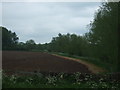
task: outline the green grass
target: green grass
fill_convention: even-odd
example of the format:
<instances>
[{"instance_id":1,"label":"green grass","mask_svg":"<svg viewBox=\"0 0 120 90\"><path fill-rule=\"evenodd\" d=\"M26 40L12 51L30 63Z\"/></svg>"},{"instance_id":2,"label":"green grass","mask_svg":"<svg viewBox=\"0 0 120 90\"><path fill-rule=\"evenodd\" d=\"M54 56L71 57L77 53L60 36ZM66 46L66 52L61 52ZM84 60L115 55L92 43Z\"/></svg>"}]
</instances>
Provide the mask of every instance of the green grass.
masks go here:
<instances>
[{"instance_id":1,"label":"green grass","mask_svg":"<svg viewBox=\"0 0 120 90\"><path fill-rule=\"evenodd\" d=\"M50 75L52 74L45 75L41 74L37 75L39 74L28 76L19 76L11 75L13 76L8 76L4 74L3 77L3 83L2 81L3 88L119 88L120 86L120 82L113 78L111 80L109 75L103 75L100 77L95 75L85 74L83 74L78 72L70 75L63 73L59 73L56 75Z\"/></svg>"}]
</instances>

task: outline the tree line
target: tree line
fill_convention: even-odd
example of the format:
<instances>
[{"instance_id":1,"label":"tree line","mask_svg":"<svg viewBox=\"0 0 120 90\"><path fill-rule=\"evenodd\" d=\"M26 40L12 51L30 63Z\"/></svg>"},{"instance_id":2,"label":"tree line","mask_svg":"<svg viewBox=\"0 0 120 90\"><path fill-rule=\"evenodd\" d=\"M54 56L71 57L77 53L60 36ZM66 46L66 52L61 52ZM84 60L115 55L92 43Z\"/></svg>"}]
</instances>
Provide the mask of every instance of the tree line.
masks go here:
<instances>
[{"instance_id":1,"label":"tree line","mask_svg":"<svg viewBox=\"0 0 120 90\"><path fill-rule=\"evenodd\" d=\"M34 40L31 39L26 41L25 43L23 42L19 42L19 37L15 34L17 33L10 31L12 30L8 30L7 28L1 26L0 29L1 31L2 29L2 50L13 50L28 51L37 50L41 51L45 48L43 47L44 43L43 45L41 44L36 44Z\"/></svg>"},{"instance_id":2,"label":"tree line","mask_svg":"<svg viewBox=\"0 0 120 90\"><path fill-rule=\"evenodd\" d=\"M29 40L24 43L22 42L18 42L18 38L15 32L12 32L8 30L4 27L0 27L2 28L2 42L3 50L25 50L29 51L34 50L40 51L57 52L67 53L70 55L76 55L86 57L93 57L97 58L101 60L101 62L105 62L109 63L114 67L116 71L119 71L120 69L120 65L119 67L120 62L118 59L118 37L118 27L120 19L120 15L119 10L120 12L120 7L118 2L104 2L98 10L99 11L95 12L94 19L88 26L89 32L86 33L82 36L74 34L66 33L68 34L63 34L59 33L57 37L53 37L50 43L42 44L36 44L34 40Z\"/></svg>"},{"instance_id":3,"label":"tree line","mask_svg":"<svg viewBox=\"0 0 120 90\"><path fill-rule=\"evenodd\" d=\"M106 3L102 3L102 5L95 14L94 16L94 20L88 25L89 31L82 36L78 36L74 34L72 34L70 35L69 33L65 35L63 35L59 34L58 37L53 38L50 44L51 48L51 50L59 52L67 53L76 55L88 57L92 57L100 59L101 61L102 62L111 64L111 67L109 68L113 67L114 69L114 71L120 71L120 62L118 54L119 35L118 28L119 30L120 20L120 12L119 14L120 8L120 2L104 2Z\"/></svg>"}]
</instances>

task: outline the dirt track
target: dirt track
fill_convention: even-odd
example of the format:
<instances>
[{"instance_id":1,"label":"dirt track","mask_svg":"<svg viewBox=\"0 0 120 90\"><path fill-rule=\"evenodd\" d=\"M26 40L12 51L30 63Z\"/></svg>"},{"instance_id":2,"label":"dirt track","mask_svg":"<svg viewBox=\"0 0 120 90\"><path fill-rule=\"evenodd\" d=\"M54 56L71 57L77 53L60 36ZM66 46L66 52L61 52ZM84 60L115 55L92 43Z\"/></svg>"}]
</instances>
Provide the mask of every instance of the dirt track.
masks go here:
<instances>
[{"instance_id":1,"label":"dirt track","mask_svg":"<svg viewBox=\"0 0 120 90\"><path fill-rule=\"evenodd\" d=\"M65 59L60 57L54 56L46 53L34 52L26 52L10 51L3 51L2 54L3 54L2 57L2 66L3 70L18 71L35 72L33 71L46 72L62 72L71 73L76 72L87 73L91 73L86 66L77 62L69 60L70 59Z\"/></svg>"}]
</instances>

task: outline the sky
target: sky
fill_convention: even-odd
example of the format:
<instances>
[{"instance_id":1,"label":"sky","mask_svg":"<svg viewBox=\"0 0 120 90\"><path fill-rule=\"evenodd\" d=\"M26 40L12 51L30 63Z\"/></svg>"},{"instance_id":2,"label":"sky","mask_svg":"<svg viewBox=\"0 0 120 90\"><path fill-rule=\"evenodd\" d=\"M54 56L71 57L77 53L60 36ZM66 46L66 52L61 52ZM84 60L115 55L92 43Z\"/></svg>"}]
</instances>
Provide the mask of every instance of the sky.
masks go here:
<instances>
[{"instance_id":1,"label":"sky","mask_svg":"<svg viewBox=\"0 0 120 90\"><path fill-rule=\"evenodd\" d=\"M94 14L97 10L101 4L101 2L2 2L2 10L0 10L0 11L2 14L2 23L0 23L0 26L4 26L5 27L9 30L16 33L19 38L19 42L24 42L28 40L32 39L37 43L49 43L52 39L52 37L55 37L59 34L57 33L66 34L68 33L73 34L82 35L88 31L87 25L93 20L94 16Z\"/></svg>"}]
</instances>

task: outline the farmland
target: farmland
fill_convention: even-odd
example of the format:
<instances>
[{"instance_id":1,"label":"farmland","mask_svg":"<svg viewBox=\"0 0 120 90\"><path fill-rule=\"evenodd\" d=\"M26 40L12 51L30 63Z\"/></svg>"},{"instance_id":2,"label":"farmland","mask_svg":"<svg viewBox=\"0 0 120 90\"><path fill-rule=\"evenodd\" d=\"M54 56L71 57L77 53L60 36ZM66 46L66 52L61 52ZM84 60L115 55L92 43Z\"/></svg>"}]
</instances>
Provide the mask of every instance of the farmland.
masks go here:
<instances>
[{"instance_id":1,"label":"farmland","mask_svg":"<svg viewBox=\"0 0 120 90\"><path fill-rule=\"evenodd\" d=\"M72 73L77 72L86 73L90 73L90 72L86 66L77 62L73 61L72 61L68 59L63 58L51 55L52 54L37 52L27 52L11 51L3 51L3 70L5 70L7 74L8 73L11 74L9 73L22 72L63 72Z\"/></svg>"},{"instance_id":2,"label":"farmland","mask_svg":"<svg viewBox=\"0 0 120 90\"><path fill-rule=\"evenodd\" d=\"M90 71L88 69L85 65L79 63L71 60L46 53L38 52L12 51L3 51L3 65L2 63L3 69L3 88L45 88L118 88L120 84L119 81L120 83L119 73L105 74L94 74Z\"/></svg>"}]
</instances>

